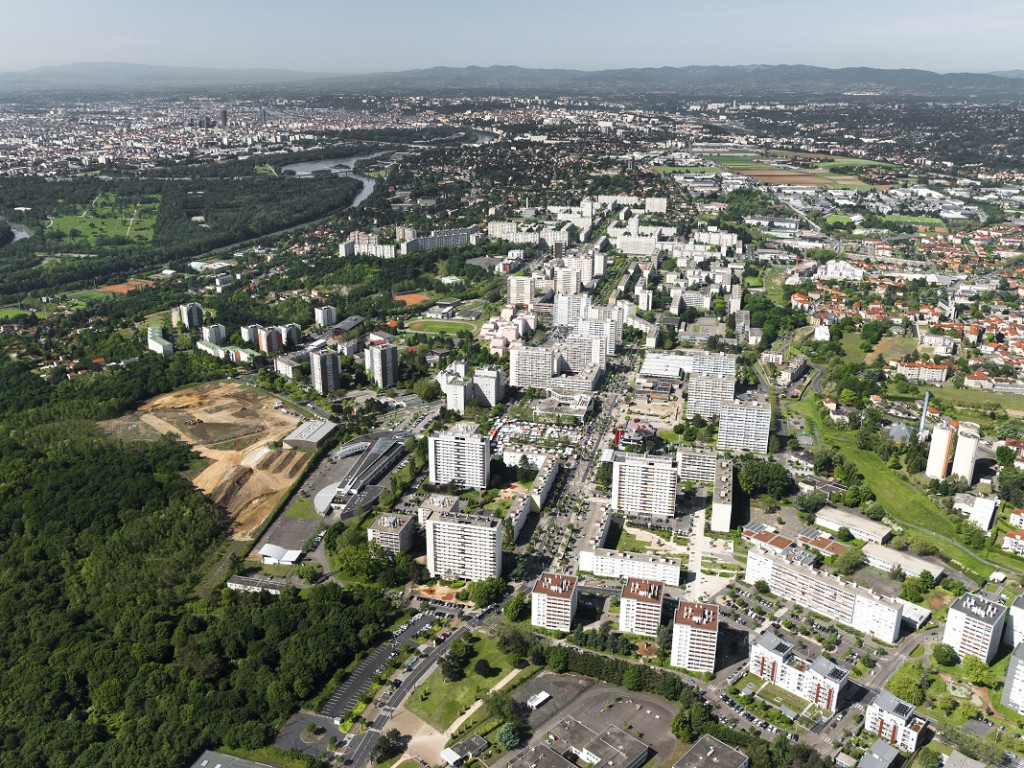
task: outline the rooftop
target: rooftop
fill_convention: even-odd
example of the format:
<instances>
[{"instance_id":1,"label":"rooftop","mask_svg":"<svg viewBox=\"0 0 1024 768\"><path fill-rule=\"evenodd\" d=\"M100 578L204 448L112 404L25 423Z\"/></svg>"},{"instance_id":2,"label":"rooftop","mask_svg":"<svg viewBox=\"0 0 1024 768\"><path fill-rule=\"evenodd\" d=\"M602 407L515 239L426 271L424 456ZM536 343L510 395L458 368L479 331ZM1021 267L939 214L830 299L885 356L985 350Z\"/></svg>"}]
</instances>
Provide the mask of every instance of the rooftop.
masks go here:
<instances>
[{"instance_id":1,"label":"rooftop","mask_svg":"<svg viewBox=\"0 0 1024 768\"><path fill-rule=\"evenodd\" d=\"M876 695L870 704L878 707L903 719L905 719L913 713L914 707L910 704L899 698L887 691L883 690Z\"/></svg>"},{"instance_id":2,"label":"rooftop","mask_svg":"<svg viewBox=\"0 0 1024 768\"><path fill-rule=\"evenodd\" d=\"M968 614L972 617L983 622L994 625L1002 618L1006 611L1006 607L979 594L972 594L968 593L961 596L952 603L949 610Z\"/></svg>"},{"instance_id":3,"label":"rooftop","mask_svg":"<svg viewBox=\"0 0 1024 768\"><path fill-rule=\"evenodd\" d=\"M660 581L637 578L629 578L624 585L621 595L621 599L632 599L640 602L644 602L661 605L664 595L664 582Z\"/></svg>"},{"instance_id":4,"label":"rooftop","mask_svg":"<svg viewBox=\"0 0 1024 768\"><path fill-rule=\"evenodd\" d=\"M719 610L717 605L680 601L675 616L674 623L712 631L718 630Z\"/></svg>"},{"instance_id":5,"label":"rooftop","mask_svg":"<svg viewBox=\"0 0 1024 768\"><path fill-rule=\"evenodd\" d=\"M540 593L555 597L566 597L571 596L575 589L577 581L577 577L568 575L549 573L544 573L537 581L533 590L534 593Z\"/></svg>"},{"instance_id":6,"label":"rooftop","mask_svg":"<svg viewBox=\"0 0 1024 768\"><path fill-rule=\"evenodd\" d=\"M308 421L300 425L283 439L285 443L292 441L309 441L318 442L326 437L336 429L337 425L331 422L321 421Z\"/></svg>"},{"instance_id":7,"label":"rooftop","mask_svg":"<svg viewBox=\"0 0 1024 768\"><path fill-rule=\"evenodd\" d=\"M199 756L193 764L191 768L269 768L266 764L260 763L214 751L206 750Z\"/></svg>"},{"instance_id":8,"label":"rooftop","mask_svg":"<svg viewBox=\"0 0 1024 768\"><path fill-rule=\"evenodd\" d=\"M712 736L705 734L674 764L672 768L742 768L749 762L747 756L732 748Z\"/></svg>"}]
</instances>

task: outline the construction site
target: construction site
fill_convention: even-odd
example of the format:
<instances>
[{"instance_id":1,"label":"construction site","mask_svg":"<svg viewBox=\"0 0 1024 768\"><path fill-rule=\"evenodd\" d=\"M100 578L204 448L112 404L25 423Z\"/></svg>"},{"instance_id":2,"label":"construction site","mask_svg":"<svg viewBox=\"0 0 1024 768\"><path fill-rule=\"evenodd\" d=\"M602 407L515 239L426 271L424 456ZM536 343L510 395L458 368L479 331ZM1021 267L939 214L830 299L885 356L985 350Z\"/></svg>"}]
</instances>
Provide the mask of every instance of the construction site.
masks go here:
<instances>
[{"instance_id":1,"label":"construction site","mask_svg":"<svg viewBox=\"0 0 1024 768\"><path fill-rule=\"evenodd\" d=\"M218 382L184 389L154 398L135 411L117 419L99 423L106 433L123 441L155 440L168 433L189 444L207 463L192 479L194 485L206 493L230 514L233 539L250 539L304 469L312 454L307 451L279 449L281 439L296 427L297 419L279 409L273 396L236 382Z\"/></svg>"}]
</instances>

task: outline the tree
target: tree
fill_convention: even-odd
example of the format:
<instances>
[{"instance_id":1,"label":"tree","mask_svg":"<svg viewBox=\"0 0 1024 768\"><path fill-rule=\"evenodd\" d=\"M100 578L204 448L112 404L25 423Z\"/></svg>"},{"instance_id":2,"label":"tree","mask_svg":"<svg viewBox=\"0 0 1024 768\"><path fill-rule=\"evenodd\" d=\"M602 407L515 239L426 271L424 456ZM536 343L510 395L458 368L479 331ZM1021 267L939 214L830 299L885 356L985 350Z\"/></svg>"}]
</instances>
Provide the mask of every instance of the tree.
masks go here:
<instances>
[{"instance_id":1,"label":"tree","mask_svg":"<svg viewBox=\"0 0 1024 768\"><path fill-rule=\"evenodd\" d=\"M930 746L925 746L920 751L917 761L918 768L939 768L942 764L942 754Z\"/></svg>"},{"instance_id":2,"label":"tree","mask_svg":"<svg viewBox=\"0 0 1024 768\"><path fill-rule=\"evenodd\" d=\"M517 592L505 606L504 613L507 619L512 622L518 622L522 620L526 611L528 600L525 592Z\"/></svg>"},{"instance_id":3,"label":"tree","mask_svg":"<svg viewBox=\"0 0 1024 768\"><path fill-rule=\"evenodd\" d=\"M848 575L852 573L862 566L866 560L864 553L859 549L855 548L851 548L837 556L833 564L833 570L840 575Z\"/></svg>"},{"instance_id":4,"label":"tree","mask_svg":"<svg viewBox=\"0 0 1024 768\"><path fill-rule=\"evenodd\" d=\"M507 689L497 689L492 691L485 695L482 701L483 705L490 716L507 720L513 719L516 715L518 706Z\"/></svg>"},{"instance_id":5,"label":"tree","mask_svg":"<svg viewBox=\"0 0 1024 768\"><path fill-rule=\"evenodd\" d=\"M771 594L770 586L767 581L763 579L758 579L754 585L757 593L762 594Z\"/></svg>"},{"instance_id":6,"label":"tree","mask_svg":"<svg viewBox=\"0 0 1024 768\"><path fill-rule=\"evenodd\" d=\"M478 608L486 606L499 600L505 593L507 589L507 584L501 577L493 577L472 583L467 587L469 598L474 604Z\"/></svg>"},{"instance_id":7,"label":"tree","mask_svg":"<svg viewBox=\"0 0 1024 768\"><path fill-rule=\"evenodd\" d=\"M847 527L841 526L837 532L837 537L839 541L844 542L848 542L853 541L855 537Z\"/></svg>"},{"instance_id":8,"label":"tree","mask_svg":"<svg viewBox=\"0 0 1024 768\"><path fill-rule=\"evenodd\" d=\"M486 659L481 658L476 661L474 665L474 670L477 675L484 678L488 678L494 674L494 670Z\"/></svg>"},{"instance_id":9,"label":"tree","mask_svg":"<svg viewBox=\"0 0 1024 768\"><path fill-rule=\"evenodd\" d=\"M624 673L622 679L622 686L632 691L637 691L641 689L643 684L641 668L636 665L629 665L628 669Z\"/></svg>"},{"instance_id":10,"label":"tree","mask_svg":"<svg viewBox=\"0 0 1024 768\"><path fill-rule=\"evenodd\" d=\"M1008 446L1003 445L996 448L995 457L997 464L1001 467L1007 467L1013 464L1016 455L1014 450Z\"/></svg>"},{"instance_id":11,"label":"tree","mask_svg":"<svg viewBox=\"0 0 1024 768\"><path fill-rule=\"evenodd\" d=\"M828 503L828 497L822 492L816 490L810 493L803 493L798 495L795 500L795 506L801 513L808 514L814 514L822 508Z\"/></svg>"},{"instance_id":12,"label":"tree","mask_svg":"<svg viewBox=\"0 0 1024 768\"><path fill-rule=\"evenodd\" d=\"M496 737L499 744L506 750L513 750L520 744L521 738L519 728L515 722L510 720L505 722L497 732Z\"/></svg>"},{"instance_id":13,"label":"tree","mask_svg":"<svg viewBox=\"0 0 1024 768\"><path fill-rule=\"evenodd\" d=\"M461 638L452 641L447 654L456 663L462 667L464 667L471 657L472 651L468 644Z\"/></svg>"},{"instance_id":14,"label":"tree","mask_svg":"<svg viewBox=\"0 0 1024 768\"><path fill-rule=\"evenodd\" d=\"M377 764L400 754L404 746L401 733L397 729L394 728L382 733L371 751L371 762Z\"/></svg>"},{"instance_id":15,"label":"tree","mask_svg":"<svg viewBox=\"0 0 1024 768\"><path fill-rule=\"evenodd\" d=\"M944 643L939 643L934 646L932 652L932 656L935 663L941 666L951 667L956 665L960 661L953 647Z\"/></svg>"},{"instance_id":16,"label":"tree","mask_svg":"<svg viewBox=\"0 0 1024 768\"><path fill-rule=\"evenodd\" d=\"M514 665L519 665L527 656L532 646L532 638L529 632L520 626L507 624L503 624L498 631L498 649L507 656Z\"/></svg>"},{"instance_id":17,"label":"tree","mask_svg":"<svg viewBox=\"0 0 1024 768\"><path fill-rule=\"evenodd\" d=\"M465 676L462 665L455 659L448 655L443 655L439 661L439 667L442 673L443 678L448 681L453 682L460 680Z\"/></svg>"},{"instance_id":18,"label":"tree","mask_svg":"<svg viewBox=\"0 0 1024 768\"><path fill-rule=\"evenodd\" d=\"M993 687L995 680L991 668L978 658L971 655L965 655L961 662L961 668L965 676L971 683L988 687Z\"/></svg>"}]
</instances>

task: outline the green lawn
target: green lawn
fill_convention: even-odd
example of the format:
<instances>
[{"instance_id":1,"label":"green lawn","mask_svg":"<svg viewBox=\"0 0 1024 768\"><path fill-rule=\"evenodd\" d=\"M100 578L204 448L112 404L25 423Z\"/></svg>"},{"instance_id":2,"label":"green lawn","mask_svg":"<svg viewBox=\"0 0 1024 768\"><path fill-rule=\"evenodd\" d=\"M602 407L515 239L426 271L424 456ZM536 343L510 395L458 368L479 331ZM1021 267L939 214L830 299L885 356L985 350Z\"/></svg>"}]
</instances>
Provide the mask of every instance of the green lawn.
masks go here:
<instances>
[{"instance_id":1,"label":"green lawn","mask_svg":"<svg viewBox=\"0 0 1024 768\"><path fill-rule=\"evenodd\" d=\"M476 322L465 320L416 320L409 323L409 329L417 332L426 333L441 333L456 334L460 331L465 330L469 330L475 333L479 329Z\"/></svg>"},{"instance_id":2,"label":"green lawn","mask_svg":"<svg viewBox=\"0 0 1024 768\"><path fill-rule=\"evenodd\" d=\"M889 215L884 218L885 222L923 226L945 228L945 223L941 218L915 216L895 215Z\"/></svg>"},{"instance_id":3,"label":"green lawn","mask_svg":"<svg viewBox=\"0 0 1024 768\"><path fill-rule=\"evenodd\" d=\"M933 401L937 400L956 406L958 405L989 410L996 410L1000 409L1024 411L1024 395L967 389L955 389L951 387L942 387L930 386L926 388L932 393Z\"/></svg>"},{"instance_id":4,"label":"green lawn","mask_svg":"<svg viewBox=\"0 0 1024 768\"><path fill-rule=\"evenodd\" d=\"M72 237L72 243L90 247L100 237L124 237L130 240L152 240L153 228L159 207L159 195L154 195L157 201L144 204L135 200L123 200L113 193L104 193L96 198L90 206L80 206L75 214L50 217L50 228L63 232Z\"/></svg>"},{"instance_id":5,"label":"green lawn","mask_svg":"<svg viewBox=\"0 0 1024 768\"><path fill-rule=\"evenodd\" d=\"M730 169L760 167L765 165L752 157L732 155L708 155L707 159Z\"/></svg>"},{"instance_id":6,"label":"green lawn","mask_svg":"<svg viewBox=\"0 0 1024 768\"><path fill-rule=\"evenodd\" d=\"M843 215L832 214L825 217L826 222L830 224L837 223L847 223L852 221L851 217Z\"/></svg>"},{"instance_id":7,"label":"green lawn","mask_svg":"<svg viewBox=\"0 0 1024 768\"><path fill-rule=\"evenodd\" d=\"M471 646L475 653L468 663L465 678L455 682L444 681L439 669L435 669L424 683L414 691L408 701L407 708L425 722L443 732L477 700L481 698L513 668L505 656L497 650L497 639L484 635L473 635L476 640ZM486 679L478 675L473 668L477 660L482 658L487 660L497 672Z\"/></svg>"},{"instance_id":8,"label":"green lawn","mask_svg":"<svg viewBox=\"0 0 1024 768\"><path fill-rule=\"evenodd\" d=\"M781 267L776 267L769 270L766 275L765 284L765 295L776 304L783 306L784 302L783 285L785 268Z\"/></svg>"},{"instance_id":9,"label":"green lawn","mask_svg":"<svg viewBox=\"0 0 1024 768\"><path fill-rule=\"evenodd\" d=\"M800 713L805 709L808 703L807 701L771 683L767 683L757 691L757 695L765 700L770 704L774 706L784 705L793 712Z\"/></svg>"},{"instance_id":10,"label":"green lawn","mask_svg":"<svg viewBox=\"0 0 1024 768\"><path fill-rule=\"evenodd\" d=\"M681 173L702 173L721 174L721 169L711 166L666 166L654 165L654 170L661 174L666 175Z\"/></svg>"},{"instance_id":11,"label":"green lawn","mask_svg":"<svg viewBox=\"0 0 1024 768\"><path fill-rule=\"evenodd\" d=\"M843 337L840 343L844 352L844 355L849 362L857 363L861 363L865 361L867 354L860 347L862 340L859 333L855 332L848 332Z\"/></svg>"},{"instance_id":12,"label":"green lawn","mask_svg":"<svg viewBox=\"0 0 1024 768\"><path fill-rule=\"evenodd\" d=\"M860 158L854 158L838 157L834 159L818 162L816 166L820 169L826 169L837 166L877 166L894 168L898 167L891 163Z\"/></svg>"},{"instance_id":13,"label":"green lawn","mask_svg":"<svg viewBox=\"0 0 1024 768\"><path fill-rule=\"evenodd\" d=\"M297 496L288 510L285 516L289 518L306 519L320 519L320 515L317 514L313 506L313 500L309 497Z\"/></svg>"},{"instance_id":14,"label":"green lawn","mask_svg":"<svg viewBox=\"0 0 1024 768\"><path fill-rule=\"evenodd\" d=\"M940 510L919 486L888 467L886 461L873 452L857 449L855 432L836 430L822 421L812 399L797 402L787 402L786 408L815 421L824 440L840 449L845 456L853 460L877 499L894 519L919 526L925 531L914 531L915 535L923 536L931 540L946 558L966 571L967 575L983 581L996 569L980 560L971 553L935 536L931 536L929 532L945 536L956 541L956 535L952 522L944 511ZM994 548L984 554L987 559L996 563L1001 569L1016 573L1021 571L1020 561Z\"/></svg>"},{"instance_id":15,"label":"green lawn","mask_svg":"<svg viewBox=\"0 0 1024 768\"><path fill-rule=\"evenodd\" d=\"M70 300L86 302L92 300L102 300L110 297L112 295L96 290L86 289L69 293L67 295Z\"/></svg>"},{"instance_id":16,"label":"green lawn","mask_svg":"<svg viewBox=\"0 0 1024 768\"><path fill-rule=\"evenodd\" d=\"M29 314L29 313L23 310L15 308L4 308L0 310L0 320L7 319Z\"/></svg>"}]
</instances>

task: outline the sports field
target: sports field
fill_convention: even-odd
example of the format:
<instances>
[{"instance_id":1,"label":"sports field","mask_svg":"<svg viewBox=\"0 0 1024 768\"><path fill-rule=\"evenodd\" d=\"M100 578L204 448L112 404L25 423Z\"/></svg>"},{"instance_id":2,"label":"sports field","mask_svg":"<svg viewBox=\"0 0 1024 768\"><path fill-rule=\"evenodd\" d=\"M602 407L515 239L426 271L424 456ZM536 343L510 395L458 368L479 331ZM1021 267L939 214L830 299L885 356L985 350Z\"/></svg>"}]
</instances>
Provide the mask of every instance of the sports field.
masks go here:
<instances>
[{"instance_id":1,"label":"sports field","mask_svg":"<svg viewBox=\"0 0 1024 768\"><path fill-rule=\"evenodd\" d=\"M469 330L475 333L477 329L476 323L466 320L417 320L409 323L409 329L415 331L425 333L447 333L456 334L460 331L465 330Z\"/></svg>"}]
</instances>

